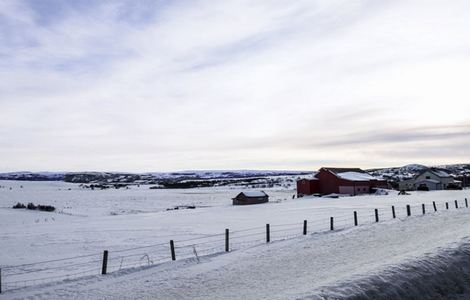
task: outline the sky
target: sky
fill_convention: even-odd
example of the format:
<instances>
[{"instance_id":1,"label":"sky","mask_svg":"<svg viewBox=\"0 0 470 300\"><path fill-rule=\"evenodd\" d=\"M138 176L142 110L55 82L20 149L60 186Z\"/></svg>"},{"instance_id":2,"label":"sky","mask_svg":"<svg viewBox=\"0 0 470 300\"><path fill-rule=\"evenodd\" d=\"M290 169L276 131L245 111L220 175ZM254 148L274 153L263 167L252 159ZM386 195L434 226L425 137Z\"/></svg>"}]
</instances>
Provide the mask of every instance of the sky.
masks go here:
<instances>
[{"instance_id":1,"label":"sky","mask_svg":"<svg viewBox=\"0 0 470 300\"><path fill-rule=\"evenodd\" d=\"M0 0L0 171L125 171L134 172L213 169L315 170L322 166L381 167L419 163L428 165L470 162L470 1L400 0L262 0L258 1L238 0L217 1L205 0L103 1L81 0Z\"/></svg>"}]
</instances>

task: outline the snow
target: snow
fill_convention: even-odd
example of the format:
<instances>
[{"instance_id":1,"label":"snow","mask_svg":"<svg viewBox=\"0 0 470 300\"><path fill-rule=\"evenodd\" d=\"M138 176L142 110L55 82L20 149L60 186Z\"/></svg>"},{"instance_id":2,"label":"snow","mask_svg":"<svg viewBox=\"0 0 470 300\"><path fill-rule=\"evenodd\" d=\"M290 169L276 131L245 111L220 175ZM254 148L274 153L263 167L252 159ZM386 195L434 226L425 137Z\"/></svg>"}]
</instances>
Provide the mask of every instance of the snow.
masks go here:
<instances>
[{"instance_id":1,"label":"snow","mask_svg":"<svg viewBox=\"0 0 470 300\"><path fill-rule=\"evenodd\" d=\"M342 172L344 173L339 173L337 174L340 178L352 181L365 181L376 180L378 179L366 173L352 172Z\"/></svg>"},{"instance_id":2,"label":"snow","mask_svg":"<svg viewBox=\"0 0 470 300\"><path fill-rule=\"evenodd\" d=\"M242 193L247 197L265 197L266 195L266 193L262 191L243 191Z\"/></svg>"},{"instance_id":3,"label":"snow","mask_svg":"<svg viewBox=\"0 0 470 300\"><path fill-rule=\"evenodd\" d=\"M470 210L453 208L453 200L459 200L461 208L470 191L413 192L411 196L398 196L396 191L383 196L368 195L335 199L310 197L292 199L295 190L266 189L272 202L259 206L236 207L231 205L231 198L241 190L226 188L205 188L186 190L150 190L146 187L133 187L128 190L98 190L80 189L78 185L59 182L26 182L0 181L0 264L3 268L3 283L41 278L45 276L62 276L71 272L85 272L75 280L65 281L61 279L35 283L43 285L8 291L1 298L78 298L87 299L118 298L175 298L186 299L235 298L242 299L265 298L277 299L313 297L322 292L340 295L353 285L359 292L362 280L374 282L375 278L396 267L425 260L430 255L441 255L439 251L453 251L453 245L468 236ZM91 255L72 263L87 265L63 269L64 262L54 262L34 267L33 273L15 276L5 267L66 258L80 255ZM53 213L10 209L17 202L55 205L58 210ZM410 204L413 215L420 215L422 202L431 212L433 200L437 203L438 214L406 218L406 204ZM102 252L109 249L111 275L98 277ZM232 252L223 256L225 228L229 228ZM169 261L168 241L175 240L178 262ZM271 223L273 244L265 245L264 226ZM309 235L305 238L301 234L303 220L308 220ZM165 210L174 206L196 205L196 209ZM360 226L353 228L352 211L358 212ZM335 232L329 232L329 217L335 217ZM374 224L374 208L379 209L380 223ZM397 220L391 220L391 205L396 207ZM200 258L200 264L195 262L193 244ZM31 271L33 267L27 266L13 271ZM451 202L451 210L445 210L445 202ZM358 286L349 283L357 278ZM125 269L117 272L121 264Z\"/></svg>"},{"instance_id":4,"label":"snow","mask_svg":"<svg viewBox=\"0 0 470 300\"><path fill-rule=\"evenodd\" d=\"M446 178L451 176L447 173L443 171L439 170L432 170L433 173L442 178Z\"/></svg>"},{"instance_id":5,"label":"snow","mask_svg":"<svg viewBox=\"0 0 470 300\"><path fill-rule=\"evenodd\" d=\"M422 179L424 180L417 181L416 184L418 184L423 182L427 182L436 183L434 184L440 183L440 181L432 179Z\"/></svg>"},{"instance_id":6,"label":"snow","mask_svg":"<svg viewBox=\"0 0 470 300\"><path fill-rule=\"evenodd\" d=\"M103 276L98 275L56 285L47 285L40 288L29 288L5 294L5 299L17 297L34 298L115 299L275 299L340 299L354 297L365 299L438 299L464 293L468 296L470 285L468 279L470 267L468 229L470 225L470 210L462 210L433 215L414 217L371 225L367 225L327 234L314 234L273 243L269 245L262 244L243 251L201 258L198 264L194 259L165 263L148 268L144 268Z\"/></svg>"}]
</instances>

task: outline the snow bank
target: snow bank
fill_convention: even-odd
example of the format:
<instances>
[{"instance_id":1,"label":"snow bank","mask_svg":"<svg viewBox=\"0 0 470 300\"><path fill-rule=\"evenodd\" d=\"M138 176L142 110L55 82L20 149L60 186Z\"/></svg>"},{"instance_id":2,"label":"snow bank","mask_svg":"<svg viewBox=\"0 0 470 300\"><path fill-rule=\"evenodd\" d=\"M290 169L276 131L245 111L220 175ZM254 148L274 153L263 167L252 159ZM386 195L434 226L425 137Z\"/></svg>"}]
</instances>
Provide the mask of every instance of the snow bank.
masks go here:
<instances>
[{"instance_id":1,"label":"snow bank","mask_svg":"<svg viewBox=\"0 0 470 300\"><path fill-rule=\"evenodd\" d=\"M433 255L427 255L420 259L392 267L377 274L373 274L363 279L353 279L339 283L330 287L323 287L322 292L315 295L303 298L304 299L324 299L328 298L339 299L447 299L451 298L456 299L470 299L470 238L466 238L456 248L444 249Z\"/></svg>"}]
</instances>

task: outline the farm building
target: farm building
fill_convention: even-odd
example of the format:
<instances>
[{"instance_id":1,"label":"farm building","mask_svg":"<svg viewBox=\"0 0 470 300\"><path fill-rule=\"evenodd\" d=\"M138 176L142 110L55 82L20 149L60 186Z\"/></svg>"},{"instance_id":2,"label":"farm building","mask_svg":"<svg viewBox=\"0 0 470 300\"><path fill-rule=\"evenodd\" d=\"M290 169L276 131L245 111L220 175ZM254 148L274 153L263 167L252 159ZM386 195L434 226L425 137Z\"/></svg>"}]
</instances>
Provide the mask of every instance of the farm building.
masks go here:
<instances>
[{"instance_id":1,"label":"farm building","mask_svg":"<svg viewBox=\"0 0 470 300\"><path fill-rule=\"evenodd\" d=\"M323 167L318 172L313 179L302 179L297 181L297 192L298 196L310 195L317 194L321 195L332 194L338 194L355 195L372 193L375 188L389 188L387 181L376 178L359 168L329 168Z\"/></svg>"},{"instance_id":2,"label":"farm building","mask_svg":"<svg viewBox=\"0 0 470 300\"><path fill-rule=\"evenodd\" d=\"M265 203L269 201L269 197L265 192L261 191L246 191L239 193L233 200L233 205L245 205L256 204Z\"/></svg>"},{"instance_id":3,"label":"farm building","mask_svg":"<svg viewBox=\"0 0 470 300\"><path fill-rule=\"evenodd\" d=\"M462 185L462 182L454 179L454 178L443 170L440 170L435 168L431 168L423 171L414 177L414 178L402 181L399 184L399 190L433 190L456 189L461 189Z\"/></svg>"}]
</instances>

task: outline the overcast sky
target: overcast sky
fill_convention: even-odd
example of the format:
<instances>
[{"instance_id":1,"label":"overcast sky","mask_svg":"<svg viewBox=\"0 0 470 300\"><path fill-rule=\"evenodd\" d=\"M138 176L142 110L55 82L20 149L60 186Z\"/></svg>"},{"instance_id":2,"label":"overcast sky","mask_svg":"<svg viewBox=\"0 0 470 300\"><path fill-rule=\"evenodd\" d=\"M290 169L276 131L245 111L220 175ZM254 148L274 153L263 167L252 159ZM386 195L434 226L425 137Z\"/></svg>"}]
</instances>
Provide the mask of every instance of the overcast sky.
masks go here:
<instances>
[{"instance_id":1,"label":"overcast sky","mask_svg":"<svg viewBox=\"0 0 470 300\"><path fill-rule=\"evenodd\" d=\"M65 171L159 171L201 169L279 169L312 170L324 166L350 166L367 167L396 166L412 163L434 164L470 162L470 1L306 0L287 1L277 0L178 1L0 0L0 171L38 170Z\"/></svg>"}]
</instances>

